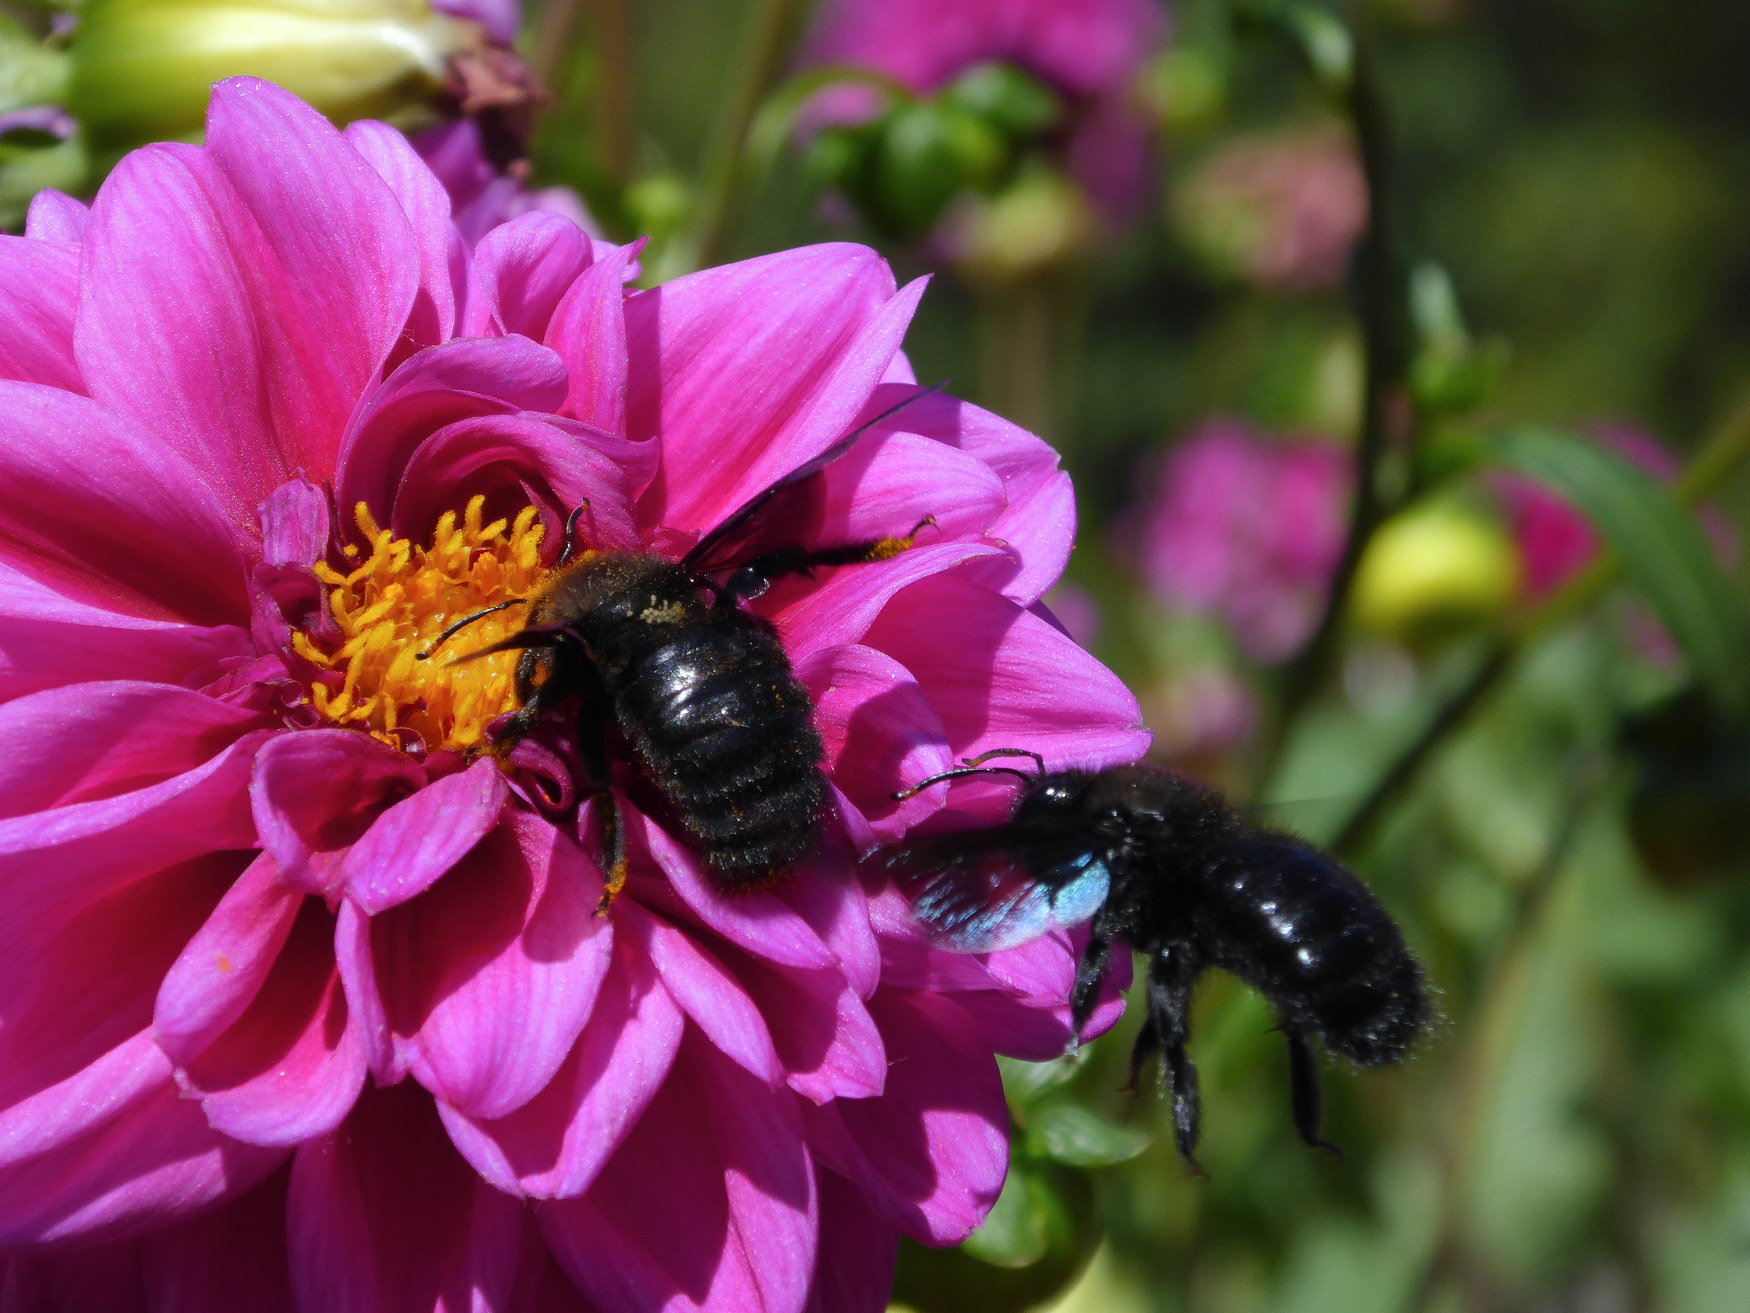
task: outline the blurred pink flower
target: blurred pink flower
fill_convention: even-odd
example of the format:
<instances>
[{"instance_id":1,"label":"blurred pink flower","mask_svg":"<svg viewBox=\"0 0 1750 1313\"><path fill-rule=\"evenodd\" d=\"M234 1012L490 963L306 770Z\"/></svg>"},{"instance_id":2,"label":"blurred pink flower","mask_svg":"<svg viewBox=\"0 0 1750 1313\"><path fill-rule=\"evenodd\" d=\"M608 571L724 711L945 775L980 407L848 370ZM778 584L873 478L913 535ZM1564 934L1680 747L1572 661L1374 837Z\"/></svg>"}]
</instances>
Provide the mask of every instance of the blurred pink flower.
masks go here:
<instances>
[{"instance_id":1,"label":"blurred pink flower","mask_svg":"<svg viewBox=\"0 0 1750 1313\"><path fill-rule=\"evenodd\" d=\"M805 64L843 64L873 69L919 94L934 92L970 68L986 62L1009 62L1040 79L1068 100L1072 119L1064 150L1069 168L1097 200L1116 210L1134 204L1146 178L1147 127L1131 106L1131 82L1165 32L1165 14L1158 0L828 0L804 48ZM852 122L871 114L876 101L866 89L846 87L815 103L825 121Z\"/></svg>"},{"instance_id":2,"label":"blurred pink flower","mask_svg":"<svg viewBox=\"0 0 1750 1313\"><path fill-rule=\"evenodd\" d=\"M1163 603L1221 616L1250 657L1263 662L1282 661L1306 639L1317 619L1346 534L1345 509L1350 487L1351 461L1346 452L1318 441L1287 443L1266 440L1241 421L1217 418L1172 449L1150 477L1144 501L1129 512L1120 532L1147 582Z\"/></svg>"},{"instance_id":3,"label":"blurred pink flower","mask_svg":"<svg viewBox=\"0 0 1750 1313\"><path fill-rule=\"evenodd\" d=\"M1496 474L1493 480L1519 551L1523 586L1530 599L1540 600L1564 585L1591 560L1601 546L1598 534L1575 507L1542 484L1518 475ZM1669 481L1679 468L1675 457L1653 437L1635 429L1607 425L1594 431L1599 440L1649 472Z\"/></svg>"},{"instance_id":4,"label":"blurred pink flower","mask_svg":"<svg viewBox=\"0 0 1750 1313\"><path fill-rule=\"evenodd\" d=\"M578 504L586 546L678 551L746 497L915 388L897 351L918 296L866 248L827 246L782 253L628 293L632 249L604 246L553 213L527 213L464 243L443 188L397 132L367 121L341 132L277 87L237 78L215 89L204 146L154 145L124 158L88 210L56 192L37 198L25 238L0 237L0 762L0 1303L28 1309L265 1310L881 1309L899 1233L952 1244L982 1220L1005 1176L1007 1116L992 1051L1046 1058L1064 1046L1074 947L1061 935L981 958L944 954L919 937L894 891L858 875L853 855L933 814L942 789L895 804L892 789L987 747L1026 744L1055 764L1130 761L1147 745L1132 697L1031 606L1060 573L1074 532L1071 489L1045 444L995 417L935 393L891 417L827 474L810 534L859 538L935 515L936 536L889 561L785 583L760 600L814 699L836 806L819 856L772 890L725 898L646 803L647 781L621 763L633 874L605 918L588 809L577 815L573 752L557 725L498 762L473 750L510 697L503 656L456 668L410 659L435 624L529 583Z\"/></svg>"},{"instance_id":5,"label":"blurred pink flower","mask_svg":"<svg viewBox=\"0 0 1750 1313\"><path fill-rule=\"evenodd\" d=\"M431 7L438 12L479 23L492 41L508 46L514 42L521 20L521 0L431 0Z\"/></svg>"},{"instance_id":6,"label":"blurred pink flower","mask_svg":"<svg viewBox=\"0 0 1750 1313\"><path fill-rule=\"evenodd\" d=\"M1365 232L1369 212L1366 182L1349 136L1339 128L1320 127L1289 132L1243 136L1227 143L1191 171L1174 194L1173 205L1188 238L1217 266L1267 286L1293 292L1333 287L1343 280L1351 250Z\"/></svg>"}]
</instances>

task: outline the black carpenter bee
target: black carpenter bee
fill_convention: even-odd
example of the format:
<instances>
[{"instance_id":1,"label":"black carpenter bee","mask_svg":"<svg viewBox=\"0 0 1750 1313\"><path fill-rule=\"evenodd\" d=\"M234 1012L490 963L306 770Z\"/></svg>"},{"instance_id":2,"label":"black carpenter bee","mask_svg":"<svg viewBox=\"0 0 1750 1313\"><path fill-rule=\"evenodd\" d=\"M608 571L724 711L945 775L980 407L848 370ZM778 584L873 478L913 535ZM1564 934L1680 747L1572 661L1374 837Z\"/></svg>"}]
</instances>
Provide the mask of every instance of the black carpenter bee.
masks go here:
<instances>
[{"instance_id":1,"label":"black carpenter bee","mask_svg":"<svg viewBox=\"0 0 1750 1313\"><path fill-rule=\"evenodd\" d=\"M1296 837L1248 824L1220 795L1184 777L1144 765L1048 772L1036 753L999 748L894 795L902 799L946 780L995 772L1019 775L1027 784L1001 825L928 834L886 854L886 863L913 896L915 914L946 946L971 953L1018 945L1053 928L1091 921L1091 936L1081 956L1071 1001L1076 1040L1092 1011L1115 939L1148 957L1147 1016L1132 1053L1132 1088L1146 1059L1159 1052L1171 1093L1178 1151L1195 1168L1200 1094L1187 1046L1192 989L1206 968L1223 968L1260 991L1272 1005L1287 1041L1294 1125L1306 1144L1340 1152L1320 1137L1321 1101L1310 1036L1361 1066L1399 1061L1429 1022L1421 971L1389 914L1355 876L1326 854ZM1038 773L983 763L1002 756L1032 757Z\"/></svg>"},{"instance_id":2,"label":"black carpenter bee","mask_svg":"<svg viewBox=\"0 0 1750 1313\"><path fill-rule=\"evenodd\" d=\"M488 613L516 604L528 607L524 628L462 660L523 648L514 678L520 708L498 734L494 750L505 750L558 707L576 707L579 746L600 813L607 882L601 906L605 910L626 879L623 828L610 782L610 732L623 734L642 769L663 794L720 887L730 891L759 887L814 849L826 800L822 741L810 721L814 709L771 624L742 606L782 578L824 567L885 560L909 548L928 518L906 535L821 548L753 543L756 525L780 495L798 487L848 452L862 433L927 393L919 392L860 426L752 498L703 536L680 561L637 551L572 552L578 507L567 522L564 553L532 594L463 617L418 655L425 660L454 633Z\"/></svg>"}]
</instances>

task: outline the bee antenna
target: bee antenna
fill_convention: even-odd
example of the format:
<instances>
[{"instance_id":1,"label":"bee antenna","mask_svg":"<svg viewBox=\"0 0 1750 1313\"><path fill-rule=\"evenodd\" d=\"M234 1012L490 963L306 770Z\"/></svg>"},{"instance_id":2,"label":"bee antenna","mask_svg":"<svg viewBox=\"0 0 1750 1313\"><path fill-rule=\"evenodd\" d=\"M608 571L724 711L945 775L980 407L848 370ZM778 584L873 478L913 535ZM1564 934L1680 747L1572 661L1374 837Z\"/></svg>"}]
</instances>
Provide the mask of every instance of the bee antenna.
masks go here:
<instances>
[{"instance_id":1,"label":"bee antenna","mask_svg":"<svg viewBox=\"0 0 1750 1313\"><path fill-rule=\"evenodd\" d=\"M931 776L906 789L891 794L893 801L904 801L939 783L976 775L1003 773L1015 775L1030 785L1037 780L1037 776L1012 767L986 767L974 763L984 758L970 759L967 765Z\"/></svg>"},{"instance_id":2,"label":"bee antenna","mask_svg":"<svg viewBox=\"0 0 1750 1313\"><path fill-rule=\"evenodd\" d=\"M980 767L986 762L999 757L1029 757L1037 766L1037 776L1033 778L1043 777L1047 772L1043 757L1035 751L1015 748L995 748L986 751L975 757L963 759L962 764L969 767Z\"/></svg>"},{"instance_id":3,"label":"bee antenna","mask_svg":"<svg viewBox=\"0 0 1750 1313\"><path fill-rule=\"evenodd\" d=\"M453 623L446 628L427 646L416 654L416 659L422 661L429 659L447 640L462 629L484 617L512 606L525 604L527 599L515 598L477 611Z\"/></svg>"}]
</instances>

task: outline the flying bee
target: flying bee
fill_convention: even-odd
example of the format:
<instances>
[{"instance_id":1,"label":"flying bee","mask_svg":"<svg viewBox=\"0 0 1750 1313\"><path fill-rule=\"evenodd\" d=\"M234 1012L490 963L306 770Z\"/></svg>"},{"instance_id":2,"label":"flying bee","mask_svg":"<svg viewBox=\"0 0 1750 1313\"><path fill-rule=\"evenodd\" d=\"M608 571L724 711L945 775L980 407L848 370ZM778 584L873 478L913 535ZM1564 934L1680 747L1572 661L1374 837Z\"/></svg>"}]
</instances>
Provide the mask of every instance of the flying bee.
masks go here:
<instances>
[{"instance_id":1,"label":"flying bee","mask_svg":"<svg viewBox=\"0 0 1750 1313\"><path fill-rule=\"evenodd\" d=\"M522 650L513 681L519 708L497 736L494 751L505 751L555 710L576 708L579 749L601 820L606 886L600 909L604 912L627 878L623 825L610 782L610 737L619 730L640 767L665 798L721 889L758 888L812 850L819 838L827 793L811 699L796 677L774 626L742 605L766 592L776 580L820 568L886 560L909 548L928 517L906 535L812 549L789 543L770 545L754 530L779 500L847 453L864 432L927 393L920 392L872 418L750 499L698 541L680 561L640 551L573 552L573 536L581 505L568 518L563 554L531 594L461 618L418 655L426 660L452 635L488 613L518 604L527 608L525 626L501 641L459 659L470 660L499 651Z\"/></svg>"},{"instance_id":2,"label":"flying bee","mask_svg":"<svg viewBox=\"0 0 1750 1313\"><path fill-rule=\"evenodd\" d=\"M1074 1035L1079 1043L1116 940L1147 957L1147 1015L1131 1056L1132 1089L1145 1061L1159 1053L1171 1095L1177 1150L1194 1169L1200 1114L1197 1074L1187 1048L1192 990L1205 969L1221 967L1261 992L1271 1005L1287 1041L1293 1123L1306 1144L1341 1152L1320 1137L1321 1097L1310 1037L1362 1066L1396 1063L1429 1024L1422 972L1390 916L1358 878L1320 850L1294 836L1250 825L1220 795L1180 775L1139 764L1092 771L1047 771L1038 753L997 748L894 795L901 800L947 780L994 773L1018 775L1025 783L1007 821L998 826L927 834L885 854L885 863L914 898L914 913L946 947L979 953L1019 945L1053 928L1091 921L1091 936L1081 956L1070 1002ZM1037 773L984 763L996 757L1032 757Z\"/></svg>"}]
</instances>

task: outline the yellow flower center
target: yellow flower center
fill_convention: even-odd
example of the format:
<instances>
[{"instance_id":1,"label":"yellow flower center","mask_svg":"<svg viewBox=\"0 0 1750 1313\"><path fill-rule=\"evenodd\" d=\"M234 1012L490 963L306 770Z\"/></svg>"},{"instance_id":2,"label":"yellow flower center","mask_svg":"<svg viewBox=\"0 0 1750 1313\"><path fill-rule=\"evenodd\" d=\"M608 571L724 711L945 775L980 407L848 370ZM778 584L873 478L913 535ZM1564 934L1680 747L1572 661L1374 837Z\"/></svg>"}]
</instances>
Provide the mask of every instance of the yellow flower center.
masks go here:
<instances>
[{"instance_id":1,"label":"yellow flower center","mask_svg":"<svg viewBox=\"0 0 1750 1313\"><path fill-rule=\"evenodd\" d=\"M352 545L343 550L358 565L346 575L318 562L314 573L329 589L328 606L342 637L331 652L302 630L292 633L295 650L321 669L343 673L340 688L319 680L311 691L316 710L336 724L362 729L392 746L402 746L406 730L417 733L429 749L468 751L481 747L487 723L518 705L512 678L519 653L513 651L456 663L453 658L483 649L523 627L522 608L513 607L481 618L457 634L429 661L417 657L453 622L493 605L526 596L543 572L539 552L543 531L535 507L527 507L511 522L501 519L483 525L484 498L476 496L460 518L448 511L439 521L428 549L379 528L363 503L355 508L355 520L369 547L368 556Z\"/></svg>"}]
</instances>

